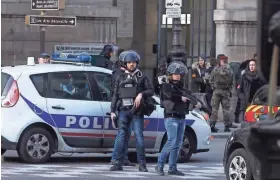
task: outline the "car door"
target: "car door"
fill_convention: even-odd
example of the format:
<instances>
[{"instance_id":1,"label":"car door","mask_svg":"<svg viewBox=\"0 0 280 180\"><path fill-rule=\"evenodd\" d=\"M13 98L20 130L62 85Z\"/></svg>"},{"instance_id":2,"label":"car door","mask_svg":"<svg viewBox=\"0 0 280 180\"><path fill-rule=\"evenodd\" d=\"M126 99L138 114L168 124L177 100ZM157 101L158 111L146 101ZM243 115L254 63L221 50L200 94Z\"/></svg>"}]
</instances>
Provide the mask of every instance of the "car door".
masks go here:
<instances>
[{"instance_id":1,"label":"car door","mask_svg":"<svg viewBox=\"0 0 280 180\"><path fill-rule=\"evenodd\" d=\"M69 146L74 147L85 148L100 147L103 136L103 120L101 107L99 102L93 101L93 94L91 90L92 88L89 84L88 78L86 72L82 71L68 71L66 72L57 72L49 73L49 78L47 98L47 105L48 111L50 115L55 123L60 133L64 140Z\"/></svg>"},{"instance_id":2,"label":"car door","mask_svg":"<svg viewBox=\"0 0 280 180\"><path fill-rule=\"evenodd\" d=\"M103 143L102 147L107 148L113 148L114 144L115 137L117 133L118 129L113 128L111 119L110 118L111 107L110 109L111 101L111 79L112 75L107 73L99 72L92 72L91 76L93 80L94 84L94 86L98 88L100 99L101 109L102 107L103 121L104 125L103 128L104 136Z\"/></svg>"}]
</instances>

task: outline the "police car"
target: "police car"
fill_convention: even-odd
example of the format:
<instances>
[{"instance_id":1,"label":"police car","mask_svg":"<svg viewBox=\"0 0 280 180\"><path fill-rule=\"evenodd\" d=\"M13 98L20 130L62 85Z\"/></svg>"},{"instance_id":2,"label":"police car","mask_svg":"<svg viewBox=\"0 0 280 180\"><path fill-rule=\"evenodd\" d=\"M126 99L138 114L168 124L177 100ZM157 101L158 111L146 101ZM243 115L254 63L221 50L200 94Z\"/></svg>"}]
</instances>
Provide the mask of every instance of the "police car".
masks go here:
<instances>
[{"instance_id":1,"label":"police car","mask_svg":"<svg viewBox=\"0 0 280 180\"><path fill-rule=\"evenodd\" d=\"M109 115L110 111L110 104L111 70L92 66L85 65L89 56L83 56L71 57L71 62L67 61L67 57L62 58L53 56L50 64L34 64L34 58L28 59L28 64L10 67L1 67L1 74L2 81L1 98L2 104L1 149L2 155L7 150L17 150L19 156L24 162L31 163L42 163L48 161L53 153L57 152L78 153L108 153L113 151L114 140L118 130L113 128ZM210 148L211 134L210 128L203 116L194 111L186 116L186 128L184 140L180 153L179 161L187 162L193 153L207 152ZM154 97L157 108L149 117L145 117L144 129L145 149L147 153L159 153L167 138L166 131L164 126L163 109L159 106L159 97ZM134 135L132 134L129 144L129 152L133 154L136 152Z\"/></svg>"}]
</instances>

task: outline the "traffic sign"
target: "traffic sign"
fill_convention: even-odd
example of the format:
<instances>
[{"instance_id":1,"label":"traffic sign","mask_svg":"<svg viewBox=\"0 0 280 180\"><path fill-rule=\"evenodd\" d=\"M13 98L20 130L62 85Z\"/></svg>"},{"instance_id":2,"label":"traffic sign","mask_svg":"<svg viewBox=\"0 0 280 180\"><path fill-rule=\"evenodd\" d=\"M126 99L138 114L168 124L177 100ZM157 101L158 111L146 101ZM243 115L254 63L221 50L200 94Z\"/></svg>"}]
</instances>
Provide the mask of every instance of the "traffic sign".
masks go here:
<instances>
[{"instance_id":1,"label":"traffic sign","mask_svg":"<svg viewBox=\"0 0 280 180\"><path fill-rule=\"evenodd\" d=\"M169 18L180 18L181 16L181 8L177 8L175 9L166 9L166 17Z\"/></svg>"},{"instance_id":2,"label":"traffic sign","mask_svg":"<svg viewBox=\"0 0 280 180\"><path fill-rule=\"evenodd\" d=\"M182 0L166 0L165 7L168 8L181 8L182 6Z\"/></svg>"},{"instance_id":3,"label":"traffic sign","mask_svg":"<svg viewBox=\"0 0 280 180\"><path fill-rule=\"evenodd\" d=\"M65 7L65 0L31 0L31 9L34 10L55 10L64 9Z\"/></svg>"},{"instance_id":4,"label":"traffic sign","mask_svg":"<svg viewBox=\"0 0 280 180\"><path fill-rule=\"evenodd\" d=\"M31 15L27 15L25 18L25 22L27 25L38 26L76 26L76 17L62 16L49 16Z\"/></svg>"}]
</instances>

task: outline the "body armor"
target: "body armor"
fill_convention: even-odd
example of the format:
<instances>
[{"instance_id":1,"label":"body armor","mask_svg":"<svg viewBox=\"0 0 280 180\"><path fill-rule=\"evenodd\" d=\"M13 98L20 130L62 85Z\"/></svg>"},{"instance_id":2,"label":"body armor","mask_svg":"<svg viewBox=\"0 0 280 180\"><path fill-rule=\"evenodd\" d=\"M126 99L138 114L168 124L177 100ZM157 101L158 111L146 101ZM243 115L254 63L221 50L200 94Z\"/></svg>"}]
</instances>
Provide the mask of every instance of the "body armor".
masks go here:
<instances>
[{"instance_id":1,"label":"body armor","mask_svg":"<svg viewBox=\"0 0 280 180\"><path fill-rule=\"evenodd\" d=\"M122 83L121 81L120 88L120 96L122 107L128 107L133 106L135 98L136 98L137 94L137 77L129 74L128 75L127 73L126 78Z\"/></svg>"}]
</instances>

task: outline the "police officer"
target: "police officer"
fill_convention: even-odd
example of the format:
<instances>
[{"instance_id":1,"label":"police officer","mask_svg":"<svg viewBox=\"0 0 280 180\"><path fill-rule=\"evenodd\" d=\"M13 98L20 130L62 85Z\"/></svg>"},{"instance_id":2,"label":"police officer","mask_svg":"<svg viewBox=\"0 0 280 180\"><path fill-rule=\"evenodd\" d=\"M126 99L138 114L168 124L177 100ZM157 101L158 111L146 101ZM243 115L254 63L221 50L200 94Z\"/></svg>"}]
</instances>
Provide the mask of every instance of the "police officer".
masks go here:
<instances>
[{"instance_id":1,"label":"police officer","mask_svg":"<svg viewBox=\"0 0 280 180\"><path fill-rule=\"evenodd\" d=\"M210 83L213 90L213 95L211 101L212 111L210 119L211 132L217 132L218 130L215 126L218 117L218 113L220 102L222 105L223 111L223 115L225 127L224 132L230 132L230 127L234 127L230 121L229 111L230 109L230 100L231 92L232 88L235 83L234 81L235 81L234 75L229 65L228 64L228 57L224 55L219 57L219 66L215 68L212 72L210 76Z\"/></svg>"},{"instance_id":2,"label":"police officer","mask_svg":"<svg viewBox=\"0 0 280 180\"><path fill-rule=\"evenodd\" d=\"M169 169L168 174L171 175L184 176L184 173L178 171L176 163L178 158L178 153L180 148L182 144L185 131L185 115L189 113L188 107L190 102L200 108L201 104L195 100L188 98L187 94L184 93L183 85L182 76L184 76L187 71L186 67L182 64L176 62L172 62L167 69L167 78L166 83L162 84L161 97L161 103L164 108L164 115L165 121L164 119L165 126L167 133L167 141L162 150L158 158L158 163L155 169L158 174L162 176L164 175L164 170L163 172L164 164L169 154Z\"/></svg>"},{"instance_id":3,"label":"police officer","mask_svg":"<svg viewBox=\"0 0 280 180\"><path fill-rule=\"evenodd\" d=\"M50 55L47 53L42 53L38 59L38 63L41 64L49 64L50 62Z\"/></svg>"},{"instance_id":4,"label":"police officer","mask_svg":"<svg viewBox=\"0 0 280 180\"><path fill-rule=\"evenodd\" d=\"M119 135L117 139L115 152L116 154L116 162L110 169L110 171L122 171L123 164L125 143L129 140L128 134L130 123L132 123L132 125L136 139L136 146L139 165L139 171L147 172L145 152L144 145L144 139L143 134L144 126L143 101L153 95L153 89L151 84L147 76L143 75L141 71L137 68L140 58L138 54L134 52L128 52L124 57L124 65L126 69L125 73L121 74L117 79L115 83L114 91L113 96L111 103L111 119L114 119L116 116L115 112L117 111L116 103L120 102L119 113L118 117L119 121Z\"/></svg>"},{"instance_id":5,"label":"police officer","mask_svg":"<svg viewBox=\"0 0 280 180\"><path fill-rule=\"evenodd\" d=\"M121 51L119 55L119 59L116 63L118 64L118 68L115 69L112 73L111 91L111 95L113 96L113 92L115 85L115 83L118 77L125 72L126 68L125 70L124 60L124 56L129 52L127 51ZM128 141L126 141L124 147L125 145L125 149L124 153L125 153L124 161L123 165L126 166L135 166L135 164L131 163L128 158ZM114 165L116 160L116 152L117 142L115 139L114 150L112 154L111 163L113 165ZM132 126L130 124L127 135L128 135L128 139L130 139ZM116 137L116 139L118 139L120 134L119 131ZM117 108L118 110L118 107Z\"/></svg>"}]
</instances>

